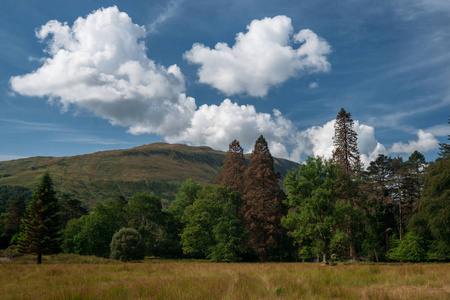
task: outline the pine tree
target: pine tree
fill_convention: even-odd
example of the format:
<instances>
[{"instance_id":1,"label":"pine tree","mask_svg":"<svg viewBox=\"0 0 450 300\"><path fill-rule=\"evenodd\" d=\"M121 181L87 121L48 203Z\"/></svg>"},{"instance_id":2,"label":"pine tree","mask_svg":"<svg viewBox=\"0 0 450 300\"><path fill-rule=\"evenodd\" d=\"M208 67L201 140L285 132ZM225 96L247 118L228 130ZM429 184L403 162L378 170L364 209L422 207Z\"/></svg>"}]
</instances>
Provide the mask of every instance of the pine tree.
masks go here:
<instances>
[{"instance_id":1,"label":"pine tree","mask_svg":"<svg viewBox=\"0 0 450 300\"><path fill-rule=\"evenodd\" d=\"M341 166L344 172L352 176L360 167L360 161L359 152L357 148L357 133L353 129L354 122L351 117L351 114L346 112L343 107L338 114L336 119L335 128L335 134L333 138L334 149L333 154L333 159L337 164Z\"/></svg>"},{"instance_id":2,"label":"pine tree","mask_svg":"<svg viewBox=\"0 0 450 300\"><path fill-rule=\"evenodd\" d=\"M281 235L282 230L280 221L283 213L282 202L283 194L278 184L278 179L273 166L274 161L267 144L262 135L257 140L252 154L249 166L244 175L244 179L245 185L243 197L243 205L241 211L244 224L249 234L246 245L254 250L260 257L262 261L268 261L268 251L270 247L277 245L277 241Z\"/></svg>"},{"instance_id":3,"label":"pine tree","mask_svg":"<svg viewBox=\"0 0 450 300\"><path fill-rule=\"evenodd\" d=\"M333 159L342 169L344 173L344 176L342 176L340 186L345 187L350 183L349 179L353 178L361 172L361 165L358 148L357 147L357 134L353 129L354 122L351 117L351 114L346 112L343 107L337 115L335 126L335 134L333 138L334 148L333 155ZM354 237L354 232L353 228L355 224L349 224L348 234L350 247L349 250L350 259L355 260L356 258L356 249ZM342 193L351 204L353 210L357 207L355 201L358 193L357 189L351 188L353 189L347 189L347 193ZM353 188L358 186L351 184Z\"/></svg>"},{"instance_id":4,"label":"pine tree","mask_svg":"<svg viewBox=\"0 0 450 300\"><path fill-rule=\"evenodd\" d=\"M223 165L221 173L217 176L216 181L217 184L230 187L232 191L237 192L241 194L244 192L244 174L246 167L245 158L243 152L243 148L240 146L239 141L235 140L229 145L229 149L226 154Z\"/></svg>"},{"instance_id":5,"label":"pine tree","mask_svg":"<svg viewBox=\"0 0 450 300\"><path fill-rule=\"evenodd\" d=\"M56 193L53 188L53 184L49 173L45 173L37 187L33 195L33 199L30 204L25 218L22 225L23 233L19 240L18 249L21 253L37 253L37 263L42 264L42 255L55 253L59 251L58 237L59 238L60 223L58 214L60 209Z\"/></svg>"}]
</instances>

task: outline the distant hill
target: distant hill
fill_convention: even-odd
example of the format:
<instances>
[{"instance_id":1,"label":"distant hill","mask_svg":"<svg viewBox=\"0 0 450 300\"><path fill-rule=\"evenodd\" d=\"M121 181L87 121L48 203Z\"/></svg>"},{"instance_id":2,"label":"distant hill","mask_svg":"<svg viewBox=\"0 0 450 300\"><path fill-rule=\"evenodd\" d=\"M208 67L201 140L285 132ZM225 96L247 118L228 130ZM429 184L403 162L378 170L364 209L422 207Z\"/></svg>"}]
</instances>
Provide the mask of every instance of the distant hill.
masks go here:
<instances>
[{"instance_id":1,"label":"distant hill","mask_svg":"<svg viewBox=\"0 0 450 300\"><path fill-rule=\"evenodd\" d=\"M23 186L33 190L45 171L49 171L57 190L62 193L68 193L81 200L88 206L92 207L120 194L128 198L138 192L152 192L162 198L166 204L172 200L182 182L190 178L201 184L213 184L216 176L220 172L225 156L225 152L214 150L208 147L193 147L181 144L155 143L129 149L98 152L91 154L68 157L35 157L4 162L0 162L0 185ZM275 158L275 169L284 177L289 170L298 167L297 163L283 159ZM250 155L245 155L248 160Z\"/></svg>"}]
</instances>

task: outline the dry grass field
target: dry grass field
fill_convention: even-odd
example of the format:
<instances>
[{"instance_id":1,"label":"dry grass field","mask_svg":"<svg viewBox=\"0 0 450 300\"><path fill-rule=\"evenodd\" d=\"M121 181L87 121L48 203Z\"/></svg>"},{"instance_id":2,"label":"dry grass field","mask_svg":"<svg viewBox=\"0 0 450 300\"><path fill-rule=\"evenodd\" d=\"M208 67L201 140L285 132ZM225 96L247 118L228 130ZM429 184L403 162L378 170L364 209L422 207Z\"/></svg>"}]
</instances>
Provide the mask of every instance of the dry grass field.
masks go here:
<instances>
[{"instance_id":1,"label":"dry grass field","mask_svg":"<svg viewBox=\"0 0 450 300\"><path fill-rule=\"evenodd\" d=\"M140 263L124 263L103 259L84 257L58 255L53 257L45 257L43 265L32 264L32 256L18 261L1 262L0 267L0 294L2 299L450 299L450 264L339 264L332 266L308 263L231 263L185 262L150 260Z\"/></svg>"}]
</instances>

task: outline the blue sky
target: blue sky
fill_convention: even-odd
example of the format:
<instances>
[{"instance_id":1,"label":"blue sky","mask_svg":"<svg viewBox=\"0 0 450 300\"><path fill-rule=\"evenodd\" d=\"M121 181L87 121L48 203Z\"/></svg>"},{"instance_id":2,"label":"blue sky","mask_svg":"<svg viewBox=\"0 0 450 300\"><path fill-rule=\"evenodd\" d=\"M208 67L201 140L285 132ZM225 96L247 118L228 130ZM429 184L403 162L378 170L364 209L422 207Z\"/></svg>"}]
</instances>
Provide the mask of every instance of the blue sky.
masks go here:
<instances>
[{"instance_id":1,"label":"blue sky","mask_svg":"<svg viewBox=\"0 0 450 300\"><path fill-rule=\"evenodd\" d=\"M368 1L364 0L318 1L49 1L1 0L0 6L0 161L33 156L68 156L104 150L128 148L161 141L209 146L226 151L232 139L238 139L247 151L251 151L254 142L261 133L266 137L273 155L301 162L309 155L330 156L332 151L333 121L342 107L351 112L359 138L359 149L366 164L380 154L408 156L413 150L419 150L430 160L435 160L439 142L445 142L450 131L447 121L450 110L450 3L446 0L414 0Z\"/></svg>"}]
</instances>

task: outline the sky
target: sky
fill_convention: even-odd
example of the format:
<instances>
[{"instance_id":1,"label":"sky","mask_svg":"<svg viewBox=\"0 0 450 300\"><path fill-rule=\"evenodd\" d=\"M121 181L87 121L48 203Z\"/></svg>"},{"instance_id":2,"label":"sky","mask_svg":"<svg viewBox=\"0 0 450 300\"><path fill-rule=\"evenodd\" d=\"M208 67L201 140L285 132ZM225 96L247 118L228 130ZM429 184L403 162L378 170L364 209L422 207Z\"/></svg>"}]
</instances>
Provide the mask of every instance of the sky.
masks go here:
<instances>
[{"instance_id":1,"label":"sky","mask_svg":"<svg viewBox=\"0 0 450 300\"><path fill-rule=\"evenodd\" d=\"M36 156L69 156L115 149L123 149L158 142L181 143L226 151L234 139L239 140L245 151L250 153L257 138L262 134L268 142L272 155L300 162L313 155L329 158L333 149L334 121L341 107L352 114L362 160L366 165L380 154L407 157L417 149L430 161L436 159L440 142L446 142L450 129L447 121L450 116L450 2L446 0L387 0L375 1L357 0L279 1L261 0L218 1L212 0L124 1L0 0L0 161Z\"/></svg>"}]
</instances>

